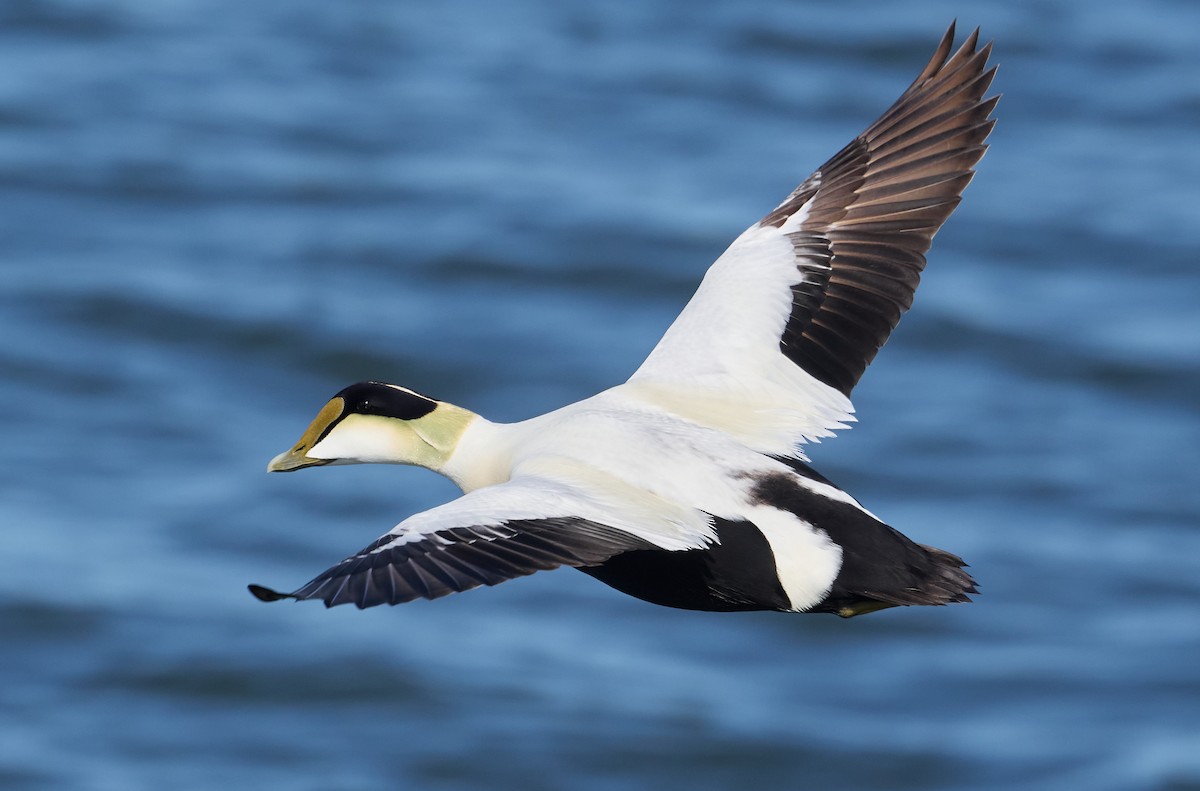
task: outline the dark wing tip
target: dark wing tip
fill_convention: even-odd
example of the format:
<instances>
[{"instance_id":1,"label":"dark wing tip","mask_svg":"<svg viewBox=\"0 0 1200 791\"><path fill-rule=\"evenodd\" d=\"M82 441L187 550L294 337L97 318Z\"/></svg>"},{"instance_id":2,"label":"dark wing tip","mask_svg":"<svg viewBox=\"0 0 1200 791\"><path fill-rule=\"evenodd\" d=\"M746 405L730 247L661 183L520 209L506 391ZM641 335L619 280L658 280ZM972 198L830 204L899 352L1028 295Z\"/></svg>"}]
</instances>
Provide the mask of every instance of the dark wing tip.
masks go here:
<instances>
[{"instance_id":1,"label":"dark wing tip","mask_svg":"<svg viewBox=\"0 0 1200 791\"><path fill-rule=\"evenodd\" d=\"M824 165L762 222L783 228L791 214L808 207L799 229L789 234L804 280L793 288L793 309L779 343L782 353L819 381L848 396L912 302L932 239L957 205L987 147L986 140L996 121L990 116L1000 97L985 97L997 68L988 64L992 43L980 47L978 27L954 50L955 24L951 24L928 63L909 87L876 121Z\"/></svg>"},{"instance_id":2,"label":"dark wing tip","mask_svg":"<svg viewBox=\"0 0 1200 791\"><path fill-rule=\"evenodd\" d=\"M281 593L266 587L254 584L248 584L248 591L257 599L264 602L272 602L295 597L289 594Z\"/></svg>"},{"instance_id":3,"label":"dark wing tip","mask_svg":"<svg viewBox=\"0 0 1200 791\"><path fill-rule=\"evenodd\" d=\"M920 84L938 72L950 57L955 39L957 20L951 22L930 60L922 71L914 81L913 86ZM978 35L978 28L974 33Z\"/></svg>"},{"instance_id":4,"label":"dark wing tip","mask_svg":"<svg viewBox=\"0 0 1200 791\"><path fill-rule=\"evenodd\" d=\"M386 604L395 605L418 599L435 599L483 585L491 585L561 566L583 566L599 564L622 552L653 547L649 542L620 529L577 517L548 517L510 520L491 525L471 525L443 529L422 538L397 541L397 535L387 534L354 556L349 557L291 593L282 593L257 585L249 585L250 592L261 601L296 600L320 600L328 607L351 603L360 609Z\"/></svg>"}]
</instances>

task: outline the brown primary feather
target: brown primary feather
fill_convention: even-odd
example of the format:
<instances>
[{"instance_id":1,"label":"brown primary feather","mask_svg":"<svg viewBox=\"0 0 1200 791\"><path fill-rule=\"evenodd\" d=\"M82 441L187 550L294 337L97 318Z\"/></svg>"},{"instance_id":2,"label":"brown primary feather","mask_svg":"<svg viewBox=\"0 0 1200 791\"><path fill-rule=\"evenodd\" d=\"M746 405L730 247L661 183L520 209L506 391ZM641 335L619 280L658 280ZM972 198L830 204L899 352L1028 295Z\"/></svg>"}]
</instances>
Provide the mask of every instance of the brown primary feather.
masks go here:
<instances>
[{"instance_id":1,"label":"brown primary feather","mask_svg":"<svg viewBox=\"0 0 1200 791\"><path fill-rule=\"evenodd\" d=\"M861 135L823 165L759 224L782 227L792 215L807 205L807 214L790 237L804 281L793 288L793 308L779 345L783 353L819 380L848 395L912 302L933 236L955 208L987 146L984 142L994 123L989 117L999 97L983 98L996 69L985 69L991 44L977 50L978 30L951 56L954 33L952 24L929 63L899 99Z\"/></svg>"}]
</instances>

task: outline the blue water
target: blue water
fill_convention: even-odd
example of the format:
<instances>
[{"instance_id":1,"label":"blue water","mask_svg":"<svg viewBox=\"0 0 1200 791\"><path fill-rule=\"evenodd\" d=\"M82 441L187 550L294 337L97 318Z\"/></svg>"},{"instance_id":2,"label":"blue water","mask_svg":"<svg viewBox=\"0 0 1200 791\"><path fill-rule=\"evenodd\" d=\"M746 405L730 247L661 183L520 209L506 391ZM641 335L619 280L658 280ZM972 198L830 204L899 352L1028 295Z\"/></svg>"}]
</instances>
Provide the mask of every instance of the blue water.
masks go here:
<instances>
[{"instance_id":1,"label":"blue water","mask_svg":"<svg viewBox=\"0 0 1200 791\"><path fill-rule=\"evenodd\" d=\"M0 7L0 787L7 789L889 789L1200 789L1200 5L1188 0L949 3L638 2L264 3L7 0ZM862 618L692 613L652 607L566 569L442 600L366 611L257 603L245 583L296 586L412 513L454 497L452 485L420 469L346 467L267 477L264 462L291 444L327 397L359 378L393 380L507 421L528 417L620 382L637 366L724 246L887 106L919 70L952 17L996 40L998 127L963 204L937 239L916 305L855 392L861 424L811 451L816 466L909 536L965 556L983 591L973 605L890 611Z\"/></svg>"}]
</instances>

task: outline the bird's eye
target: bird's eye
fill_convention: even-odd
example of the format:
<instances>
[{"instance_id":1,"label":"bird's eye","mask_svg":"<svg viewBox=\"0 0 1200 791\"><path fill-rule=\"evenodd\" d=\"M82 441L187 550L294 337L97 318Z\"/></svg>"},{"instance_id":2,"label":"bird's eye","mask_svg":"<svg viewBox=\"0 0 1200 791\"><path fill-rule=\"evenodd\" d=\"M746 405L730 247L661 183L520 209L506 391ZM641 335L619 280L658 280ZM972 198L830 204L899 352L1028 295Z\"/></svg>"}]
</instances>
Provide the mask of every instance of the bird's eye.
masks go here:
<instances>
[{"instance_id":1,"label":"bird's eye","mask_svg":"<svg viewBox=\"0 0 1200 791\"><path fill-rule=\"evenodd\" d=\"M396 386L372 382L361 382L346 388L337 396L343 399L349 411L365 415L382 416L406 420L419 418L433 411L438 403L434 400Z\"/></svg>"}]
</instances>

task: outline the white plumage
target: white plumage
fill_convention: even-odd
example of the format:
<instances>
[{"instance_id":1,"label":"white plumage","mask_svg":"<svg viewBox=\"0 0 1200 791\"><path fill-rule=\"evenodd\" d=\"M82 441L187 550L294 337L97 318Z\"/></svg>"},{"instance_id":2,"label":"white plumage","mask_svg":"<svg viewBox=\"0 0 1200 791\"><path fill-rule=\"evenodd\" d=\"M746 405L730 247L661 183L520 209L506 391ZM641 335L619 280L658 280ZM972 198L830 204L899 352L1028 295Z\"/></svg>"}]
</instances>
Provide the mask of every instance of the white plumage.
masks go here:
<instances>
[{"instance_id":1,"label":"white plumage","mask_svg":"<svg viewBox=\"0 0 1200 791\"><path fill-rule=\"evenodd\" d=\"M367 606L436 597L562 565L574 566L629 594L660 604L698 609L814 611L853 615L895 605L964 602L975 587L957 557L906 539L808 466L799 445L846 428L854 413L849 393L912 299L932 236L952 211L983 153L996 99L983 99L994 70L985 69L990 45L976 51L977 32L952 56L953 25L928 65L893 107L745 233L711 266L692 299L630 381L583 401L520 423L503 425L396 385L367 382L347 387L326 405L294 448L271 461L270 470L284 471L333 463L378 462L417 464L442 472L464 489L462 498L407 519L369 546L288 595L251 585L259 599L297 598Z\"/></svg>"}]
</instances>

